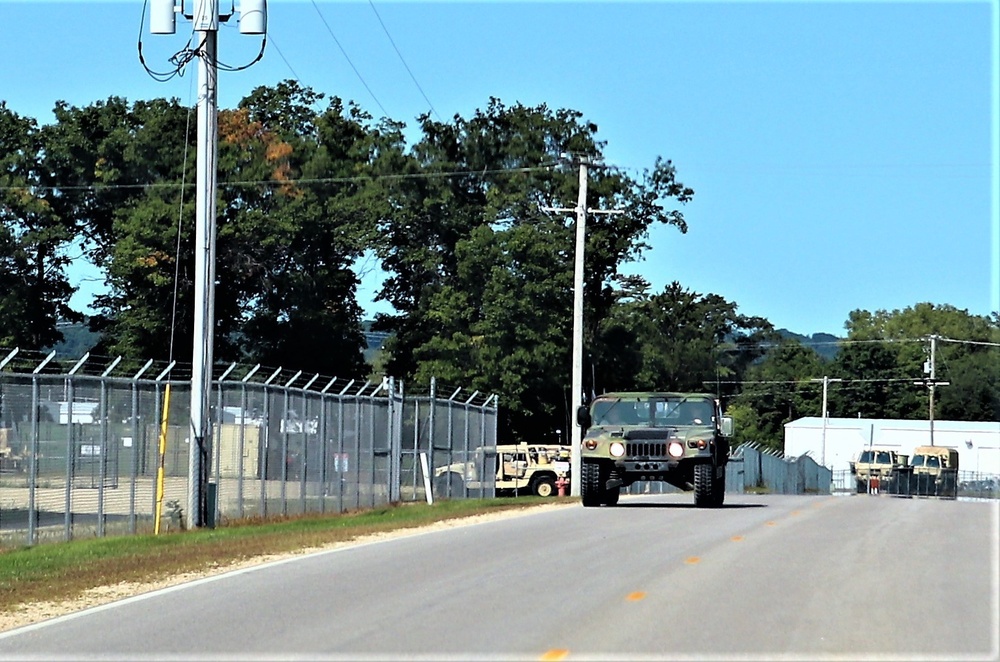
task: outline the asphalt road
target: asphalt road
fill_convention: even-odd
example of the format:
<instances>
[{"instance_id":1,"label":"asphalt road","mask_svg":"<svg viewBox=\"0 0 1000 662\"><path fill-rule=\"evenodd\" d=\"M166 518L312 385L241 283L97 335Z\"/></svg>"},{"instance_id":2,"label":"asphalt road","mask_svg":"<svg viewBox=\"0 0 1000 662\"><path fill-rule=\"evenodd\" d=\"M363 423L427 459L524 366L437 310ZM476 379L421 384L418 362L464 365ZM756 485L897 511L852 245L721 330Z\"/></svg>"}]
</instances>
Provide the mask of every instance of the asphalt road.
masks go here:
<instances>
[{"instance_id":1,"label":"asphalt road","mask_svg":"<svg viewBox=\"0 0 1000 662\"><path fill-rule=\"evenodd\" d=\"M690 495L624 497L618 508L586 509L574 506L342 549L232 573L100 607L0 635L0 658L199 659L735 659L997 659L1000 634L999 503L866 496L728 496L725 509L693 509Z\"/></svg>"}]
</instances>

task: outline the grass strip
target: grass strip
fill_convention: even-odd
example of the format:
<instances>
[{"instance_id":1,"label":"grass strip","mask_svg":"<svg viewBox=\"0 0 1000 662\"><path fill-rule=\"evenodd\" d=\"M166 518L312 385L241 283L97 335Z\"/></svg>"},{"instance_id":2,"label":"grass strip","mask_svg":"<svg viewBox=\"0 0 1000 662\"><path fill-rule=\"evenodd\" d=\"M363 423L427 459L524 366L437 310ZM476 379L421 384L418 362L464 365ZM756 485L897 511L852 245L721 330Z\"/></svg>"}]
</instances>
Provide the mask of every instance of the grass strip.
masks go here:
<instances>
[{"instance_id":1,"label":"grass strip","mask_svg":"<svg viewBox=\"0 0 1000 662\"><path fill-rule=\"evenodd\" d=\"M553 501L534 497L516 499L446 500L430 506L422 503L384 506L376 509L324 515L310 514L266 521L247 520L216 528L154 535L137 535L73 540L0 551L0 611L11 611L24 604L33 602L70 600L93 588L125 582L148 582L178 574L225 566L258 556L291 552L296 550L352 540L366 535L422 526L436 522L490 513L526 508Z\"/></svg>"}]
</instances>

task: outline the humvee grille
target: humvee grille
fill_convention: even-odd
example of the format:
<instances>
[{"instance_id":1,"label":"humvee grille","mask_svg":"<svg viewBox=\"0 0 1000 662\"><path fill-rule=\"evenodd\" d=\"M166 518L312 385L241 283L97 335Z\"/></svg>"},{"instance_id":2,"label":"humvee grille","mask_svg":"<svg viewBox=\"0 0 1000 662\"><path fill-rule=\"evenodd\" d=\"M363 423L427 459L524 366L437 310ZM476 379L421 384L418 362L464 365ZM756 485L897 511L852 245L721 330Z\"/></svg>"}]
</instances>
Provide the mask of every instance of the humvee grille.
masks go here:
<instances>
[{"instance_id":1,"label":"humvee grille","mask_svg":"<svg viewBox=\"0 0 1000 662\"><path fill-rule=\"evenodd\" d=\"M631 457L647 457L651 458L667 456L667 444L664 442L628 442L626 445L626 456Z\"/></svg>"}]
</instances>

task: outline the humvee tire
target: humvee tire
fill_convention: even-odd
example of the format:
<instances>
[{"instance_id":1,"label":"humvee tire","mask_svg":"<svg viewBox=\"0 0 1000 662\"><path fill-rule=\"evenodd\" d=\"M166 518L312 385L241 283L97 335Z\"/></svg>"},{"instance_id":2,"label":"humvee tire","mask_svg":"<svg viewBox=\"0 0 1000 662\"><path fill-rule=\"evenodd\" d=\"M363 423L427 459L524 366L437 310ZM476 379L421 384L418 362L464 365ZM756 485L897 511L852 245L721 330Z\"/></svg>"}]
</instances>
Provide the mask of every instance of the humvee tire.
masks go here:
<instances>
[{"instance_id":1,"label":"humvee tire","mask_svg":"<svg viewBox=\"0 0 1000 662\"><path fill-rule=\"evenodd\" d=\"M601 505L602 498L605 492L601 484L601 468L599 462L593 462L583 461L581 468L581 498L582 502L585 507L593 507Z\"/></svg>"},{"instance_id":2,"label":"humvee tire","mask_svg":"<svg viewBox=\"0 0 1000 662\"><path fill-rule=\"evenodd\" d=\"M602 501L606 505L611 506L615 506L618 504L620 496L620 488L616 487L617 488L606 489Z\"/></svg>"},{"instance_id":3,"label":"humvee tire","mask_svg":"<svg viewBox=\"0 0 1000 662\"><path fill-rule=\"evenodd\" d=\"M702 463L694 466L694 498L695 506L701 508L711 507L715 506L713 483L713 466L708 463Z\"/></svg>"},{"instance_id":4,"label":"humvee tire","mask_svg":"<svg viewBox=\"0 0 1000 662\"><path fill-rule=\"evenodd\" d=\"M715 471L713 471L712 487L713 499L713 507L720 507L724 504L725 496L726 471L725 467L721 467L721 475L715 477Z\"/></svg>"},{"instance_id":5,"label":"humvee tire","mask_svg":"<svg viewBox=\"0 0 1000 662\"><path fill-rule=\"evenodd\" d=\"M547 476L540 476L535 479L531 488L534 495L542 497L550 497L554 495L556 491L554 478Z\"/></svg>"}]
</instances>

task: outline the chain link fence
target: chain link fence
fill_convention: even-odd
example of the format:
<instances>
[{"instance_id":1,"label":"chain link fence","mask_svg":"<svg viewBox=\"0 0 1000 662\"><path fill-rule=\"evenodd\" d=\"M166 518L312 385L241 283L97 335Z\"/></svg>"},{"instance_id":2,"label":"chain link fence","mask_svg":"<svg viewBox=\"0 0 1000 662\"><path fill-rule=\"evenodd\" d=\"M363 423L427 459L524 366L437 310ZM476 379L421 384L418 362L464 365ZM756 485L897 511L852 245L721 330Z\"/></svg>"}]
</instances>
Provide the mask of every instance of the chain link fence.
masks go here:
<instances>
[{"instance_id":1,"label":"chain link fence","mask_svg":"<svg viewBox=\"0 0 1000 662\"><path fill-rule=\"evenodd\" d=\"M263 379L255 368L231 366L213 380L211 458L208 479L208 523L373 508L392 502L425 500L436 468L469 460L496 445L497 397L455 388L441 394L433 379L428 392L405 395L402 382L388 377L377 383L319 377L282 379L280 369ZM43 362L28 371L23 362L3 370L11 355L0 366L0 545L17 545L87 536L152 532L157 508L156 477L162 461L164 478L160 528L182 526L189 488L191 382L171 379L169 366L153 377L149 363L128 377L115 376L117 363L90 375L82 370L86 357L71 370L45 373ZM443 498L494 496L492 473L486 472L482 485L474 493L464 490L436 495ZM165 427L165 452L160 456L160 436L168 383L170 387L170 405Z\"/></svg>"}]
</instances>

